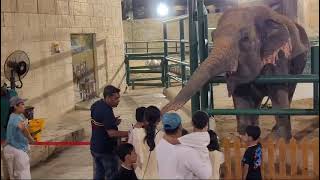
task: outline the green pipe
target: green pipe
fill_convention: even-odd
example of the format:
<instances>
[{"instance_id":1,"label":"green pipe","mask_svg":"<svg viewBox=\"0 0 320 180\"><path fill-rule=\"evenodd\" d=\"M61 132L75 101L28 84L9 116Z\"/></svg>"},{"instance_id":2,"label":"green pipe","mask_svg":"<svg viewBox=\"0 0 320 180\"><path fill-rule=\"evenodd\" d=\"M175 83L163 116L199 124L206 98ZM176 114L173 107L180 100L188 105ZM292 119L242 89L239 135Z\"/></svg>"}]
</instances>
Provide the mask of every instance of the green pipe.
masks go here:
<instances>
[{"instance_id":1,"label":"green pipe","mask_svg":"<svg viewBox=\"0 0 320 180\"><path fill-rule=\"evenodd\" d=\"M153 78L143 78L133 79L130 81L144 81L157 80L161 80L161 77L157 77Z\"/></svg>"},{"instance_id":2,"label":"green pipe","mask_svg":"<svg viewBox=\"0 0 320 180\"><path fill-rule=\"evenodd\" d=\"M128 61L127 56L125 56L125 60L126 74L126 79L127 85L131 86L130 85L130 81L131 83L130 78L130 70L129 59Z\"/></svg>"},{"instance_id":3,"label":"green pipe","mask_svg":"<svg viewBox=\"0 0 320 180\"><path fill-rule=\"evenodd\" d=\"M167 89L169 86L169 78L167 77L168 67L168 61L164 58L163 57L164 68L162 70L162 75L163 79L162 82L165 86ZM165 22L163 25L163 39L166 40L167 38L167 25ZM168 42L166 41L164 41L164 57L167 57L168 55Z\"/></svg>"},{"instance_id":4,"label":"green pipe","mask_svg":"<svg viewBox=\"0 0 320 180\"><path fill-rule=\"evenodd\" d=\"M185 62L179 60L183 60L182 59L171 57L165 57L166 60L172 62L183 65L184 66L189 66L189 64Z\"/></svg>"},{"instance_id":5,"label":"green pipe","mask_svg":"<svg viewBox=\"0 0 320 180\"><path fill-rule=\"evenodd\" d=\"M160 73L163 71L150 70L146 69L144 70L140 69L138 70L130 70L130 73L136 73L134 74L139 73Z\"/></svg>"},{"instance_id":6,"label":"green pipe","mask_svg":"<svg viewBox=\"0 0 320 180\"><path fill-rule=\"evenodd\" d=\"M183 42L184 38L184 20L180 20L179 22L180 38L180 54L181 60L180 58L181 68L181 84L183 88L184 86L184 85L186 81L186 66L190 65L187 63L185 63L185 42Z\"/></svg>"},{"instance_id":7,"label":"green pipe","mask_svg":"<svg viewBox=\"0 0 320 180\"><path fill-rule=\"evenodd\" d=\"M188 0L188 4L189 22L189 42L190 62L190 75L191 73L191 76L198 66L198 46L197 37L196 22L194 22L198 19L195 19L196 11L196 0ZM198 110L200 109L200 104L199 93L196 93L191 99L191 108L192 114Z\"/></svg>"},{"instance_id":8,"label":"green pipe","mask_svg":"<svg viewBox=\"0 0 320 180\"><path fill-rule=\"evenodd\" d=\"M319 111L316 111L312 109L208 109L207 112L210 115L319 115Z\"/></svg>"},{"instance_id":9,"label":"green pipe","mask_svg":"<svg viewBox=\"0 0 320 180\"><path fill-rule=\"evenodd\" d=\"M319 76L317 75L278 75L276 76L260 76L254 80L254 83L261 83L259 84L266 83L288 83L311 83L315 82L319 83ZM225 78L226 77L221 76L217 76L210 81L210 83L226 83Z\"/></svg>"},{"instance_id":10,"label":"green pipe","mask_svg":"<svg viewBox=\"0 0 320 180\"><path fill-rule=\"evenodd\" d=\"M135 83L134 81L134 86L162 86L162 83Z\"/></svg>"},{"instance_id":11,"label":"green pipe","mask_svg":"<svg viewBox=\"0 0 320 180\"><path fill-rule=\"evenodd\" d=\"M172 73L168 73L168 77L179 82L182 82L182 79L177 76L173 75Z\"/></svg>"},{"instance_id":12,"label":"green pipe","mask_svg":"<svg viewBox=\"0 0 320 180\"><path fill-rule=\"evenodd\" d=\"M159 59L159 60L163 59L163 56L128 56L128 60L130 61L134 60L135 61L141 61L153 59Z\"/></svg>"},{"instance_id":13,"label":"green pipe","mask_svg":"<svg viewBox=\"0 0 320 180\"><path fill-rule=\"evenodd\" d=\"M149 66L136 66L129 68L133 70L136 69L147 69L151 67ZM154 66L151 68L158 68L162 66L160 66Z\"/></svg>"},{"instance_id":14,"label":"green pipe","mask_svg":"<svg viewBox=\"0 0 320 180\"><path fill-rule=\"evenodd\" d=\"M202 63L207 57L208 56L207 49L205 42L205 39L207 27L205 23L206 23L205 20L206 18L204 10L204 4L203 0L198 0L197 3L198 21L198 37L199 55L200 63ZM203 86L200 92L200 96L201 110L207 109L208 107L208 92L209 88L207 83L206 85Z\"/></svg>"},{"instance_id":15,"label":"green pipe","mask_svg":"<svg viewBox=\"0 0 320 180\"><path fill-rule=\"evenodd\" d=\"M174 18L168 19L161 22L165 24L167 23L177 21L184 19L187 19L188 17L188 15L180 15L182 16L178 16Z\"/></svg>"},{"instance_id":16,"label":"green pipe","mask_svg":"<svg viewBox=\"0 0 320 180\"><path fill-rule=\"evenodd\" d=\"M319 46L315 46L311 47L311 73L315 75L319 78ZM319 112L319 80L318 83L313 83L313 108L314 110Z\"/></svg>"}]
</instances>

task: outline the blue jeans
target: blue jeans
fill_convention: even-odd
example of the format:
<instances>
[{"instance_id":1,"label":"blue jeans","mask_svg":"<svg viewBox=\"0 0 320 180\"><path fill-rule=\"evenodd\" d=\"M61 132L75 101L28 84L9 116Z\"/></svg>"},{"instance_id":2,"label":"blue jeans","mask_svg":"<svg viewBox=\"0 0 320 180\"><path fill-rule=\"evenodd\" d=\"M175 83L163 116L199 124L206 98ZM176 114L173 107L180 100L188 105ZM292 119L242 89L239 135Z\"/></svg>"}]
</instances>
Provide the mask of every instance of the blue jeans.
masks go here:
<instances>
[{"instance_id":1,"label":"blue jeans","mask_svg":"<svg viewBox=\"0 0 320 180\"><path fill-rule=\"evenodd\" d=\"M93 155L94 165L94 169L93 167L94 173L94 180L98 180L105 179L110 180L114 179L118 172L119 168L119 160L116 154L106 154L96 153L92 151L91 150L92 157Z\"/></svg>"}]
</instances>

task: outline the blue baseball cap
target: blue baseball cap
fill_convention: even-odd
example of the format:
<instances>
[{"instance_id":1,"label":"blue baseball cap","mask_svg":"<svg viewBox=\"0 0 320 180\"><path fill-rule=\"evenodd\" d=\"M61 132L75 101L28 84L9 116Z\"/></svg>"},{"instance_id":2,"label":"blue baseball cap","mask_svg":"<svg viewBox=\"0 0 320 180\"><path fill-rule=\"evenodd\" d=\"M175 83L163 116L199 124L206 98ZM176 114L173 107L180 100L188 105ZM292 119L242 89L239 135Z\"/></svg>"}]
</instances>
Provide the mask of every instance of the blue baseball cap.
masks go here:
<instances>
[{"instance_id":1,"label":"blue baseball cap","mask_svg":"<svg viewBox=\"0 0 320 180\"><path fill-rule=\"evenodd\" d=\"M165 113L162 117L163 128L166 130L172 130L178 128L181 124L181 117L176 113Z\"/></svg>"}]
</instances>

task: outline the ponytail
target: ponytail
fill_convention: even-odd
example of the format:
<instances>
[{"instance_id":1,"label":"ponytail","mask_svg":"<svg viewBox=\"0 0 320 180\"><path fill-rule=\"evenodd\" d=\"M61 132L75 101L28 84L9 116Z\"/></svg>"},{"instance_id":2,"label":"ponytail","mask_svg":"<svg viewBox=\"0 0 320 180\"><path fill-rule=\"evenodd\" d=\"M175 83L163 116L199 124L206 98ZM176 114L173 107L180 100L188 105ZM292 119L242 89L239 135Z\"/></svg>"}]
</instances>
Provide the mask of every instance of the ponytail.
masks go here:
<instances>
[{"instance_id":1,"label":"ponytail","mask_svg":"<svg viewBox=\"0 0 320 180\"><path fill-rule=\"evenodd\" d=\"M156 127L156 125L160 118L160 111L157 107L153 106L148 106L150 107L147 107L144 113L144 119L146 123L146 126L144 126L146 134L144 140L147 144L149 146L149 150L152 151L154 150L155 146Z\"/></svg>"}]
</instances>

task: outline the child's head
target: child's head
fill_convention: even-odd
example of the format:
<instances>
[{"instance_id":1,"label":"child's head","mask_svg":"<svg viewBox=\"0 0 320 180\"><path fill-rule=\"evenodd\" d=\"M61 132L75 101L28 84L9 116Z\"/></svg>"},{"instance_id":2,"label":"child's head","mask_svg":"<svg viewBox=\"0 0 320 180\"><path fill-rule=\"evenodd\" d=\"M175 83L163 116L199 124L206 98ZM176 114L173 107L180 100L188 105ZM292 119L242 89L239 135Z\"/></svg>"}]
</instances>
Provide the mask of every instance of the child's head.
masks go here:
<instances>
[{"instance_id":1,"label":"child's head","mask_svg":"<svg viewBox=\"0 0 320 180\"><path fill-rule=\"evenodd\" d=\"M181 137L182 128L181 121L181 117L176 113L165 113L162 117L163 128L166 134L171 135L180 135Z\"/></svg>"},{"instance_id":2,"label":"child's head","mask_svg":"<svg viewBox=\"0 0 320 180\"><path fill-rule=\"evenodd\" d=\"M135 163L137 159L137 155L132 144L126 143L119 145L117 149L117 154L122 162L127 162L125 163L131 164Z\"/></svg>"},{"instance_id":3,"label":"child's head","mask_svg":"<svg viewBox=\"0 0 320 180\"><path fill-rule=\"evenodd\" d=\"M248 127L247 125L246 132L246 139L249 143L250 142L258 140L259 136L260 138L261 131L259 127L258 126L250 125Z\"/></svg>"},{"instance_id":4,"label":"child's head","mask_svg":"<svg viewBox=\"0 0 320 180\"><path fill-rule=\"evenodd\" d=\"M139 122L143 122L144 120L144 112L146 108L144 107L138 107L136 110L136 121Z\"/></svg>"},{"instance_id":5,"label":"child's head","mask_svg":"<svg viewBox=\"0 0 320 180\"><path fill-rule=\"evenodd\" d=\"M209 119L209 118L208 114L202 111L198 111L193 115L192 119L192 123L194 127L194 128L198 129L202 129L201 130L208 127Z\"/></svg>"},{"instance_id":6,"label":"child's head","mask_svg":"<svg viewBox=\"0 0 320 180\"><path fill-rule=\"evenodd\" d=\"M15 112L13 113L21 114L25 112L25 104L24 106L25 99L21 99L20 97L14 96L12 97L11 97L9 101L10 101L10 105L11 109L10 111Z\"/></svg>"}]
</instances>

